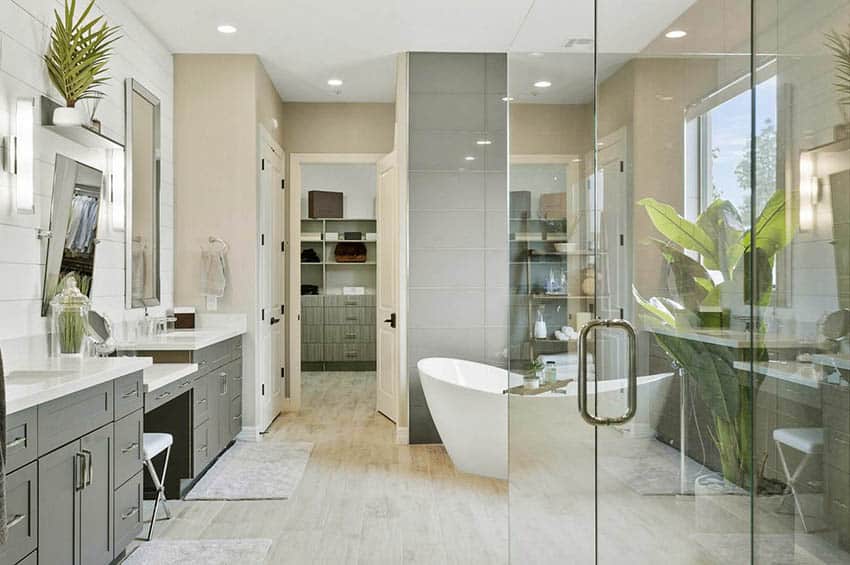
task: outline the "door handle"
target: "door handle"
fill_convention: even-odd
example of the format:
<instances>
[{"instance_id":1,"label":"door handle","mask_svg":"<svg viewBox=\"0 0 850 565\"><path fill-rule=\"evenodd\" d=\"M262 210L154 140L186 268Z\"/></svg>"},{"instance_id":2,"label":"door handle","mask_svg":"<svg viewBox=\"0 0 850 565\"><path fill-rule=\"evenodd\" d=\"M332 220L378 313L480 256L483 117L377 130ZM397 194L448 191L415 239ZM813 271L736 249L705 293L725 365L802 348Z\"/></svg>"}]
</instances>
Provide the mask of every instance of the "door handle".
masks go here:
<instances>
[{"instance_id":1,"label":"door handle","mask_svg":"<svg viewBox=\"0 0 850 565\"><path fill-rule=\"evenodd\" d=\"M75 486L75 490L79 491L85 488L85 475L86 455L83 453L79 452L75 454L75 463L74 467L75 475L74 480Z\"/></svg>"},{"instance_id":2,"label":"door handle","mask_svg":"<svg viewBox=\"0 0 850 565\"><path fill-rule=\"evenodd\" d=\"M85 457L85 479L84 486L86 487L91 485L93 480L93 462L92 455L91 451L83 449L81 450Z\"/></svg>"},{"instance_id":3,"label":"door handle","mask_svg":"<svg viewBox=\"0 0 850 565\"><path fill-rule=\"evenodd\" d=\"M396 313L391 313L390 317L389 318L384 320L384 323L388 323L389 324L391 328L396 328L396 325L397 317Z\"/></svg>"},{"instance_id":4,"label":"door handle","mask_svg":"<svg viewBox=\"0 0 850 565\"><path fill-rule=\"evenodd\" d=\"M620 319L612 320L592 320L581 328L578 341L578 398L579 410L583 419L589 424L596 426L607 426L623 424L629 421L635 415L637 406L636 345L636 333L634 328L628 321ZM629 366L627 379L628 387L628 404L626 412L620 417L601 417L590 414L588 407L587 380L587 336L597 328L604 328L621 329L627 334L629 351Z\"/></svg>"},{"instance_id":5,"label":"door handle","mask_svg":"<svg viewBox=\"0 0 850 565\"><path fill-rule=\"evenodd\" d=\"M274 325L280 322L281 320L280 318L272 317L270 319L270 325Z\"/></svg>"}]
</instances>

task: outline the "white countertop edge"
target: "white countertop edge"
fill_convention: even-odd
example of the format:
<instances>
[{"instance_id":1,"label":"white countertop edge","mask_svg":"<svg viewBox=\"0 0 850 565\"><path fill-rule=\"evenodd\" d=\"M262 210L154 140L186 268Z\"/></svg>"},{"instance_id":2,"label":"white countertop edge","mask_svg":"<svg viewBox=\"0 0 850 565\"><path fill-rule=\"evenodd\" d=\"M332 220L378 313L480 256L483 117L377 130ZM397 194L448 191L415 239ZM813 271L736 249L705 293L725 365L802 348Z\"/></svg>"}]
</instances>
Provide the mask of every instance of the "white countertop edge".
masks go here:
<instances>
[{"instance_id":1,"label":"white countertop edge","mask_svg":"<svg viewBox=\"0 0 850 565\"><path fill-rule=\"evenodd\" d=\"M812 364L790 361L784 362L778 361L768 362L755 362L752 367L754 371L767 377L816 389L820 387L821 377L816 374ZM743 371L749 371L751 367L750 361L737 361L733 364L735 369ZM811 376L807 376L803 373L807 371L812 372Z\"/></svg>"},{"instance_id":2,"label":"white countertop edge","mask_svg":"<svg viewBox=\"0 0 850 565\"><path fill-rule=\"evenodd\" d=\"M117 340L116 347L118 351L196 351L244 334L246 333L244 328L227 328L210 327L206 328L196 328L196 330L179 330L163 335L134 340ZM188 337L195 333L194 340Z\"/></svg>"},{"instance_id":3,"label":"white countertop edge","mask_svg":"<svg viewBox=\"0 0 850 565\"><path fill-rule=\"evenodd\" d=\"M181 364L175 363L164 363L160 364L154 364L144 370L144 389L145 393L153 392L197 371L198 369L198 364L190 363Z\"/></svg>"},{"instance_id":4,"label":"white countertop edge","mask_svg":"<svg viewBox=\"0 0 850 565\"><path fill-rule=\"evenodd\" d=\"M154 363L150 357L116 357L114 358L94 358L78 362L76 367L62 367L62 363L57 364L48 359L46 363L35 363L32 368L25 369L37 371L68 370L79 375L58 383L47 383L40 387L34 381L25 388L16 390L17 381L12 376L14 371L10 373L6 385L6 409L8 416L28 409L122 377L143 370ZM48 376L43 380L51 380L55 377Z\"/></svg>"}]
</instances>

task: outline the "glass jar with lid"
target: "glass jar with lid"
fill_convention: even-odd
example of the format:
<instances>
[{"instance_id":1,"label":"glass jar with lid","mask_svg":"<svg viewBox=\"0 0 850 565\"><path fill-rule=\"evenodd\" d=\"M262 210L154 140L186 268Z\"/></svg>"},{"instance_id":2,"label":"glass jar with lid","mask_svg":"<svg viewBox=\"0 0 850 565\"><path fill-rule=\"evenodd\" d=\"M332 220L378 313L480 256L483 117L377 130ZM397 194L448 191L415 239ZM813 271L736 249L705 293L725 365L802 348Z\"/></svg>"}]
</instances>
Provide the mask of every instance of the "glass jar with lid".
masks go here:
<instances>
[{"instance_id":1,"label":"glass jar with lid","mask_svg":"<svg viewBox=\"0 0 850 565\"><path fill-rule=\"evenodd\" d=\"M66 275L60 284L60 290L50 302L52 343L52 349L54 356L83 356L86 350L86 341L88 322L88 317L91 304L89 299L78 288L76 278L72 275Z\"/></svg>"}]
</instances>

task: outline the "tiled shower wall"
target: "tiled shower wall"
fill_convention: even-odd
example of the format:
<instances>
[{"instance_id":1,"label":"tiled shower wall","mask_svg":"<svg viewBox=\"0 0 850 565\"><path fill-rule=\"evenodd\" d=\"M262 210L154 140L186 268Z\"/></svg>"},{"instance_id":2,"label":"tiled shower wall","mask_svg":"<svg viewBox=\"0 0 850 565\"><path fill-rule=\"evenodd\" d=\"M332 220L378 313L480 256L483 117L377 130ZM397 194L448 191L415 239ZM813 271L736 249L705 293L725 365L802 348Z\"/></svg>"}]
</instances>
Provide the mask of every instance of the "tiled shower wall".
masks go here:
<instances>
[{"instance_id":1,"label":"tiled shower wall","mask_svg":"<svg viewBox=\"0 0 850 565\"><path fill-rule=\"evenodd\" d=\"M507 104L502 100L507 90L507 57L503 54L412 53L409 60L410 118L409 190L410 228L408 339L410 423L409 436L411 444L441 441L431 418L416 369L417 360L433 356L456 357L505 367L508 336L507 204Z\"/></svg>"},{"instance_id":2,"label":"tiled shower wall","mask_svg":"<svg viewBox=\"0 0 850 565\"><path fill-rule=\"evenodd\" d=\"M47 333L47 322L40 314L46 243L36 238L37 230L49 228L54 163L57 152L104 171L106 155L103 150L88 149L35 125L36 154L35 215L16 214L12 192L13 178L0 168L0 340ZM172 56L153 34L145 28L121 0L97 0L95 13L104 14L109 24L121 26L121 36L109 67L113 79L105 88L106 97L99 106L98 113L105 134L120 141L124 139L124 79L133 77L159 97L162 103L161 274L163 306L171 306L173 293L173 175L172 152L173 79ZM14 111L16 98L48 96L59 101L59 95L50 84L41 57L47 47L54 10L63 10L61 0L0 0L0 138L10 135L15 120ZM92 294L95 308L108 314L115 322L140 316L141 310L124 311L124 232L113 230L110 219L111 210L108 204L101 207L98 234L101 241L97 249ZM78 1L78 11L86 4Z\"/></svg>"}]
</instances>

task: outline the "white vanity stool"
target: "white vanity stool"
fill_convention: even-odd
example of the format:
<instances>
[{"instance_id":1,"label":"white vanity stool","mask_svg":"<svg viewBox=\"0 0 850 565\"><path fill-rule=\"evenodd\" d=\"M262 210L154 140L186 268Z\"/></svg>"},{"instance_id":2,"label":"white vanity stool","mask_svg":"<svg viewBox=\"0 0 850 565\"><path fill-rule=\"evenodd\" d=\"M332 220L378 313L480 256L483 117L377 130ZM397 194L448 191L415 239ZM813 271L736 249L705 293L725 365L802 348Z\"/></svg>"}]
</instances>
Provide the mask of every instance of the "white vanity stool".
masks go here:
<instances>
[{"instance_id":1,"label":"white vanity stool","mask_svg":"<svg viewBox=\"0 0 850 565\"><path fill-rule=\"evenodd\" d=\"M796 510L800 517L805 532L809 533L802 507L799 499L795 484L800 475L813 456L821 454L823 450L824 440L824 428L780 428L774 430L773 436L786 479L788 484L782 500L783 504L789 492L793 497ZM804 454L803 458L792 474L789 468L782 447L784 445Z\"/></svg>"},{"instance_id":2,"label":"white vanity stool","mask_svg":"<svg viewBox=\"0 0 850 565\"><path fill-rule=\"evenodd\" d=\"M171 519L171 514L167 505L164 490L164 483L166 475L171 447L173 443L173 435L165 433L143 433L143 453L145 466L157 492L151 517L147 540L151 540L153 527L157 517L159 503L161 499L166 516L166 519ZM165 450L165 459L160 477L157 473L152 462L154 458L163 452Z\"/></svg>"}]
</instances>

